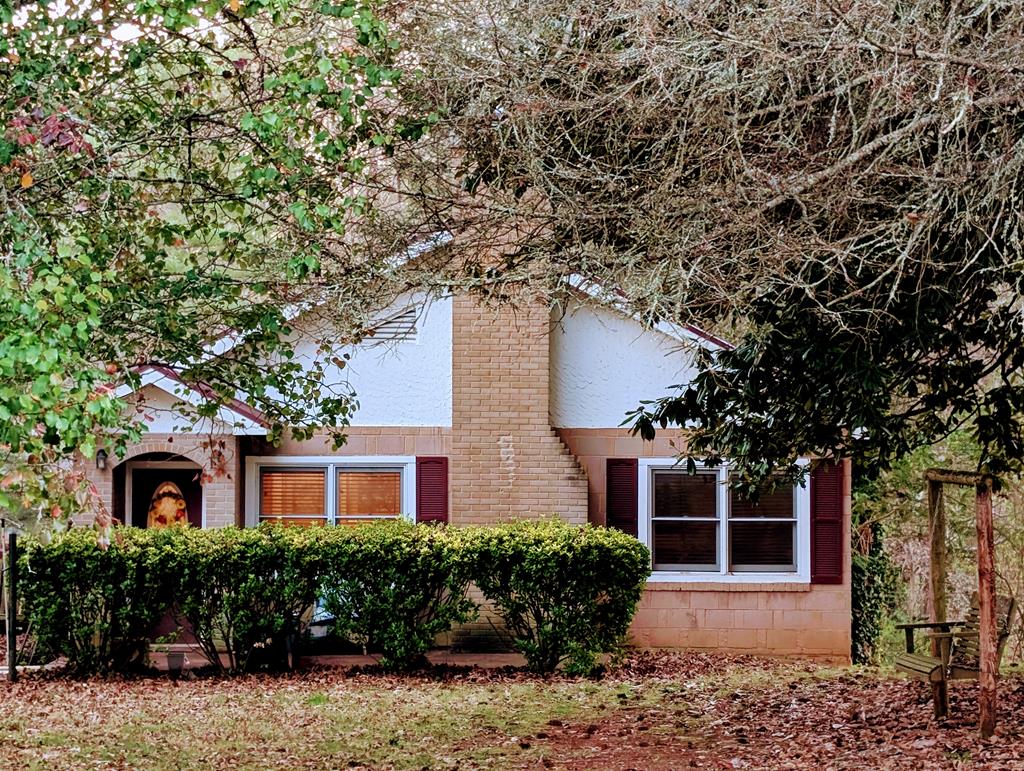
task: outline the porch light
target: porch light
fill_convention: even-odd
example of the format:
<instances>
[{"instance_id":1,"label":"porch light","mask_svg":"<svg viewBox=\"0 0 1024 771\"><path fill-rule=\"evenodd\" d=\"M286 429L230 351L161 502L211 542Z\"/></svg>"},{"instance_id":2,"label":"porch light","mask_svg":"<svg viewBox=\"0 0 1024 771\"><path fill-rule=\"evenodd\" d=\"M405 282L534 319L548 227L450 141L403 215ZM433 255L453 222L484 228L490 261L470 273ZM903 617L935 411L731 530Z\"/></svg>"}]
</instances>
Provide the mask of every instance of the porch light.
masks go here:
<instances>
[{"instance_id":1,"label":"porch light","mask_svg":"<svg viewBox=\"0 0 1024 771\"><path fill-rule=\"evenodd\" d=\"M95 459L96 468L102 471L107 469L108 452L105 449L100 449L96 452Z\"/></svg>"}]
</instances>

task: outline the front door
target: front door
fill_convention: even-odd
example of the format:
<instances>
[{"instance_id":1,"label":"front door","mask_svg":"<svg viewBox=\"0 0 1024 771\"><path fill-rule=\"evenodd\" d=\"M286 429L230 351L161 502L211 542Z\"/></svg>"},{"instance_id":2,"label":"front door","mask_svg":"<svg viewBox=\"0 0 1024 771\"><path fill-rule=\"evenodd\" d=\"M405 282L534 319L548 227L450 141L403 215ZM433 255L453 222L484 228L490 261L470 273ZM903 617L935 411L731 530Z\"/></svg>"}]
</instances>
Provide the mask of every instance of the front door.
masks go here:
<instances>
[{"instance_id":1,"label":"front door","mask_svg":"<svg viewBox=\"0 0 1024 771\"><path fill-rule=\"evenodd\" d=\"M179 499L184 501L187 525L202 527L202 487L200 479L201 472L200 468L172 468L149 467L131 469L131 525L138 527L159 526L173 523L174 508L180 508Z\"/></svg>"}]
</instances>

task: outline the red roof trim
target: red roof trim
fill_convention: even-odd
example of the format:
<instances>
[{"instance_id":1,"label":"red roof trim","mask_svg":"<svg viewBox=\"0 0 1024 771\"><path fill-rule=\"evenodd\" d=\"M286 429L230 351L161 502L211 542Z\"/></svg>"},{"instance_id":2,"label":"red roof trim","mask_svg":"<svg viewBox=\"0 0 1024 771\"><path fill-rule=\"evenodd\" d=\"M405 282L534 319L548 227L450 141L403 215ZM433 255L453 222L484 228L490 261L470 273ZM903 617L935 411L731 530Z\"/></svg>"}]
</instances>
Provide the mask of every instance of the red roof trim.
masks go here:
<instances>
[{"instance_id":1,"label":"red roof trim","mask_svg":"<svg viewBox=\"0 0 1024 771\"><path fill-rule=\"evenodd\" d=\"M205 398L211 401L218 401L217 396L212 388L207 384L199 382L189 382L182 378L179 373L169 366L151 364L136 368L138 372L152 371L157 372L197 392ZM263 427L269 427L270 423L263 413L250 405L236 398L232 397L223 403L227 408Z\"/></svg>"},{"instance_id":2,"label":"red roof trim","mask_svg":"<svg viewBox=\"0 0 1024 771\"><path fill-rule=\"evenodd\" d=\"M702 338L715 345L724 349L730 350L735 347L733 344L718 337L700 328L690 324L681 324L680 326L695 335Z\"/></svg>"}]
</instances>

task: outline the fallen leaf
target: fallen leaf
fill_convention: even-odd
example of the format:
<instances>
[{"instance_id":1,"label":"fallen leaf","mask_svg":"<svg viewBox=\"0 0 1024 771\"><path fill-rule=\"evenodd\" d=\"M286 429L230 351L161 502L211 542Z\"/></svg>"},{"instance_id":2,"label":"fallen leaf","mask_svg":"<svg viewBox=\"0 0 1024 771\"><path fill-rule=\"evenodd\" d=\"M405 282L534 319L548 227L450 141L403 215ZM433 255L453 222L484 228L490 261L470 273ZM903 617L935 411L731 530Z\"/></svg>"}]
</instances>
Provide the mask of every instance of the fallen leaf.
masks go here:
<instances>
[{"instance_id":1,"label":"fallen leaf","mask_svg":"<svg viewBox=\"0 0 1024 771\"><path fill-rule=\"evenodd\" d=\"M25 172L20 179L20 184L23 189L26 189L30 187L34 184L34 178L30 172Z\"/></svg>"}]
</instances>

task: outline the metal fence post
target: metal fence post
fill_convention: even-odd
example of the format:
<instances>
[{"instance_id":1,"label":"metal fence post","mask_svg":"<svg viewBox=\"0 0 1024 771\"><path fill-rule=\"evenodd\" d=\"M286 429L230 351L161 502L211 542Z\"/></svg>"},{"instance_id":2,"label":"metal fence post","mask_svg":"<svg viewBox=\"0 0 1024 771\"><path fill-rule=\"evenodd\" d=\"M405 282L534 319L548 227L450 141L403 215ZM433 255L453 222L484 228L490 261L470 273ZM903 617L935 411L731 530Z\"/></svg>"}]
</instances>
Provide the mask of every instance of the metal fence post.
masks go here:
<instances>
[{"instance_id":1,"label":"metal fence post","mask_svg":"<svg viewBox=\"0 0 1024 771\"><path fill-rule=\"evenodd\" d=\"M17 682L17 668L16 664L17 648L17 553L17 534L11 529L7 534L7 572L5 585L6 591L5 604L6 608L7 668L8 681L12 683Z\"/></svg>"}]
</instances>

